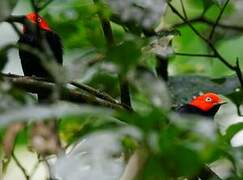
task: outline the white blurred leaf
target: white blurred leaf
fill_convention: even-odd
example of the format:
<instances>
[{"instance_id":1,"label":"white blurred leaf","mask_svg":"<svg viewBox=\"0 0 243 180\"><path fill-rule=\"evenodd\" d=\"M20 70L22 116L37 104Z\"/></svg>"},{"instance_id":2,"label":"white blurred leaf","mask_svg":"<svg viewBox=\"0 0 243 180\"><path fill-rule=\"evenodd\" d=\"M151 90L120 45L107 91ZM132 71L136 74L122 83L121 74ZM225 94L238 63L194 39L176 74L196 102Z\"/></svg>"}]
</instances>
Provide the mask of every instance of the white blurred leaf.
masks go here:
<instances>
[{"instance_id":1,"label":"white blurred leaf","mask_svg":"<svg viewBox=\"0 0 243 180\"><path fill-rule=\"evenodd\" d=\"M163 58L167 58L173 55L174 53L174 51L171 45L171 40L172 40L174 36L172 35L167 36L159 37L160 36L154 37L152 38L150 44L144 48L143 49L143 50L146 54L147 52L152 53L158 56Z\"/></svg>"},{"instance_id":2,"label":"white blurred leaf","mask_svg":"<svg viewBox=\"0 0 243 180\"><path fill-rule=\"evenodd\" d=\"M117 14L124 21L134 21L146 28L150 28L160 22L161 16L164 14L166 6L166 1L164 0L113 0L103 0L105 1L109 4L114 14Z\"/></svg>"},{"instance_id":3,"label":"white blurred leaf","mask_svg":"<svg viewBox=\"0 0 243 180\"><path fill-rule=\"evenodd\" d=\"M201 139L206 138L213 141L214 140L215 140L217 136L217 132L216 125L212 119L205 117L194 115L180 114L176 113L172 113L171 116L171 122L176 125L183 129L188 130L191 132L195 132L197 134L201 135Z\"/></svg>"},{"instance_id":4,"label":"white blurred leaf","mask_svg":"<svg viewBox=\"0 0 243 180\"><path fill-rule=\"evenodd\" d=\"M167 109L171 107L170 95L169 95L166 84L160 79L158 78L153 74L149 72L143 71L144 72L139 72L135 74L137 75L133 81L136 87L139 91L142 94L155 106L165 109Z\"/></svg>"},{"instance_id":5,"label":"white blurred leaf","mask_svg":"<svg viewBox=\"0 0 243 180\"><path fill-rule=\"evenodd\" d=\"M122 147L120 142L121 138L128 135L141 140L141 134L136 128L128 127L125 128L121 128L114 130L109 130L99 131L91 134L87 136L75 145L70 152L58 158L54 164L52 170L55 177L61 180L78 180L82 179L89 180L115 180L119 179L122 174L124 169L125 163L121 155Z\"/></svg>"},{"instance_id":6,"label":"white blurred leaf","mask_svg":"<svg viewBox=\"0 0 243 180\"><path fill-rule=\"evenodd\" d=\"M1 127L11 123L11 122L18 121L35 121L47 119L52 118L58 118L63 116L74 115L78 115L87 114L107 116L111 115L112 111L104 108L82 105L77 105L69 103L60 102L55 104L49 105L29 105L12 109L9 109L8 111L1 113L0 118L0 123Z\"/></svg>"}]
</instances>

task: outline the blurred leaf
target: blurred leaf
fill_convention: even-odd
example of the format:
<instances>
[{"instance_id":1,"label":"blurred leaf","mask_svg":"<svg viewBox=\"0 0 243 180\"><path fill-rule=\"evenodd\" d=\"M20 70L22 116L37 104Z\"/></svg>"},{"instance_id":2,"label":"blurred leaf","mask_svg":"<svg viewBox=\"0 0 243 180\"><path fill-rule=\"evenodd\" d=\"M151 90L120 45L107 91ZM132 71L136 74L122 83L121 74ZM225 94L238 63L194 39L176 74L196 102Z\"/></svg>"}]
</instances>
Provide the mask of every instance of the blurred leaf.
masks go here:
<instances>
[{"instance_id":1,"label":"blurred leaf","mask_svg":"<svg viewBox=\"0 0 243 180\"><path fill-rule=\"evenodd\" d=\"M17 2L17 0L1 0L0 3L0 22L2 21L10 15Z\"/></svg>"},{"instance_id":2,"label":"blurred leaf","mask_svg":"<svg viewBox=\"0 0 243 180\"><path fill-rule=\"evenodd\" d=\"M226 133L224 137L229 144L231 140L234 136L235 135L243 129L243 123L241 122L239 123L234 124L227 128L227 129Z\"/></svg>"},{"instance_id":3,"label":"blurred leaf","mask_svg":"<svg viewBox=\"0 0 243 180\"><path fill-rule=\"evenodd\" d=\"M134 98L135 101L136 99L135 98L140 98L136 100L141 100L143 100L141 98L142 96L145 101L141 103L149 102L148 103L148 104L152 104L155 108L156 107L169 110L171 106L171 102L168 90L166 86L165 82L158 78L152 73L141 69L136 71L135 75L131 81L134 82L133 85L136 90L138 95ZM144 86L145 84L149 84L149 86ZM148 105L151 106L146 108L148 109L152 106Z\"/></svg>"},{"instance_id":4,"label":"blurred leaf","mask_svg":"<svg viewBox=\"0 0 243 180\"><path fill-rule=\"evenodd\" d=\"M128 72L129 70L137 64L141 55L141 42L139 42L139 39L136 39L132 40L127 40L124 42L118 45L111 48L108 52L108 57L106 57L114 63L117 64L120 69L121 72L124 73Z\"/></svg>"},{"instance_id":5,"label":"blurred leaf","mask_svg":"<svg viewBox=\"0 0 243 180\"><path fill-rule=\"evenodd\" d=\"M123 128L118 128L110 130L98 131L94 133L89 134L72 147L71 146L71 150L64 155L60 156L55 163L52 169L55 177L67 180L74 180L85 179L90 180L97 179L98 176L100 180L111 180L118 179L122 174L124 169L125 163L121 155L122 150L122 146L121 142L122 138L126 136L130 136L139 139L141 138L141 134L136 128L130 127L125 127Z\"/></svg>"},{"instance_id":6,"label":"blurred leaf","mask_svg":"<svg viewBox=\"0 0 243 180\"><path fill-rule=\"evenodd\" d=\"M47 119L52 118L61 118L62 116L77 115L87 114L98 115L98 114L102 115L109 116L112 111L104 108L101 108L89 106L79 106L74 104L68 103L63 103L65 102L61 103L60 103L48 105L28 105L21 107L17 107L13 109L9 109L0 115L0 124L2 127L16 121L38 121Z\"/></svg>"},{"instance_id":7,"label":"blurred leaf","mask_svg":"<svg viewBox=\"0 0 243 180\"><path fill-rule=\"evenodd\" d=\"M152 0L148 1L144 0L139 1L133 0L127 0L123 1L115 0L104 0L104 2L106 2L110 5L112 12L116 15L121 17L119 18L125 22L130 21L134 22L134 23L146 28L150 28L158 24L161 17L164 13L166 8L166 2L163 0Z\"/></svg>"}]
</instances>

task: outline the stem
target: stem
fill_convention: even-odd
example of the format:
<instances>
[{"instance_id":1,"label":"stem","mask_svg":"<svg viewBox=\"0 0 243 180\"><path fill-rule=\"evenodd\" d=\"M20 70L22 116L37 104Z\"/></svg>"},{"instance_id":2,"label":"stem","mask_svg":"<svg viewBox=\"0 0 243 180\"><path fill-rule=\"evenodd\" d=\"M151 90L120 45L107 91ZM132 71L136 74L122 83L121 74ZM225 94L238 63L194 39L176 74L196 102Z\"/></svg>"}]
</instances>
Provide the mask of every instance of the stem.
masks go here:
<instances>
[{"instance_id":1,"label":"stem","mask_svg":"<svg viewBox=\"0 0 243 180\"><path fill-rule=\"evenodd\" d=\"M215 58L216 56L215 55L207 54L198 54L186 53L182 53L176 52L175 55L180 56L185 56L198 57L208 57Z\"/></svg>"},{"instance_id":2,"label":"stem","mask_svg":"<svg viewBox=\"0 0 243 180\"><path fill-rule=\"evenodd\" d=\"M109 49L115 46L115 43L113 34L110 22L107 18L104 17L100 11L97 12L102 26L103 31L106 41L108 48ZM126 77L124 77L120 74L118 75L119 77L120 88L121 104L122 104L126 106L131 108L131 101L129 89L129 84ZM100 1L101 0L93 0L94 2L97 6L101 4Z\"/></svg>"},{"instance_id":3,"label":"stem","mask_svg":"<svg viewBox=\"0 0 243 180\"><path fill-rule=\"evenodd\" d=\"M211 41L212 39L217 26L224 12L224 11L228 4L230 0L227 0L224 5L219 14L213 26L210 34L208 39Z\"/></svg>"},{"instance_id":4,"label":"stem","mask_svg":"<svg viewBox=\"0 0 243 180\"><path fill-rule=\"evenodd\" d=\"M25 169L19 161L15 155L15 154L13 151L12 154L13 159L22 172L26 179L27 180L29 180L30 179L28 174L27 173Z\"/></svg>"}]
</instances>

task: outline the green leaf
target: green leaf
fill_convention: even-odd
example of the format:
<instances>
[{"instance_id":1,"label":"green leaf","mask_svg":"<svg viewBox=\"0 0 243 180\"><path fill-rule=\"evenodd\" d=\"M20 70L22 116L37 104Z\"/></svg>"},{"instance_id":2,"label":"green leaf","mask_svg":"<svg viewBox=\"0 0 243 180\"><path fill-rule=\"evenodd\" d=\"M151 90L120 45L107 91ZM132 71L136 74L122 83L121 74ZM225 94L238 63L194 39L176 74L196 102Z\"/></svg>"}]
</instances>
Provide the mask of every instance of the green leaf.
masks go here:
<instances>
[{"instance_id":1,"label":"green leaf","mask_svg":"<svg viewBox=\"0 0 243 180\"><path fill-rule=\"evenodd\" d=\"M234 124L229 127L228 128L224 137L227 142L230 143L231 140L234 136L235 135L243 129L243 123L242 122Z\"/></svg>"},{"instance_id":2,"label":"green leaf","mask_svg":"<svg viewBox=\"0 0 243 180\"><path fill-rule=\"evenodd\" d=\"M139 59L141 55L141 44L138 39L136 40L127 40L120 44L109 49L108 54L107 52L108 59L118 66L120 70L120 72L125 73L127 72L138 63Z\"/></svg>"}]
</instances>

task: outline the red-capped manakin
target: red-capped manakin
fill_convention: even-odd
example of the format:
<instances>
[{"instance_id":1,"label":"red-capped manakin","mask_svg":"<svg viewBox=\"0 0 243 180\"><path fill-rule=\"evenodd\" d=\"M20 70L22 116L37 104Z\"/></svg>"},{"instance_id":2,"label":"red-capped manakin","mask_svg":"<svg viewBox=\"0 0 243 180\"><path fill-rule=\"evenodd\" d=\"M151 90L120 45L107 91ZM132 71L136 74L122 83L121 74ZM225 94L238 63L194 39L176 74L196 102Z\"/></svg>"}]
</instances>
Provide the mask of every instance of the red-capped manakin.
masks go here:
<instances>
[{"instance_id":1,"label":"red-capped manakin","mask_svg":"<svg viewBox=\"0 0 243 180\"><path fill-rule=\"evenodd\" d=\"M47 23L41 16L34 12L32 12L24 16L23 27L23 32L20 36L20 38L18 42L20 44L27 45L33 48L37 48L40 52L45 52L45 48L44 48L40 38L41 38L45 39L50 49L53 54L55 61L61 65L62 65L63 61L63 49L62 45L61 40L58 34L53 31L48 25ZM22 70L23 68L24 75L31 76L41 77L51 79L53 78L43 65L44 62L41 62L40 58L34 54L29 51L24 50L20 48L19 52L19 56L21 60ZM40 101L44 100L48 98L48 96L39 94L38 97Z\"/></svg>"},{"instance_id":2,"label":"red-capped manakin","mask_svg":"<svg viewBox=\"0 0 243 180\"><path fill-rule=\"evenodd\" d=\"M204 94L200 94L199 96L195 96L186 104L178 108L178 112L180 113L200 115L201 116L206 117L213 120L214 117L217 112L222 104L225 104L225 102L220 96L216 94L211 92L208 92ZM190 178L190 180L195 180L200 179L204 180L211 179L216 179L220 180L220 179L209 167L205 165L200 171L197 176Z\"/></svg>"},{"instance_id":3,"label":"red-capped manakin","mask_svg":"<svg viewBox=\"0 0 243 180\"><path fill-rule=\"evenodd\" d=\"M193 114L211 118L213 119L215 115L219 109L221 105L225 103L219 96L219 95L216 94L211 92L209 92L200 95L196 97L193 97L191 101L189 103L182 106L178 108L178 112L181 113Z\"/></svg>"}]
</instances>

